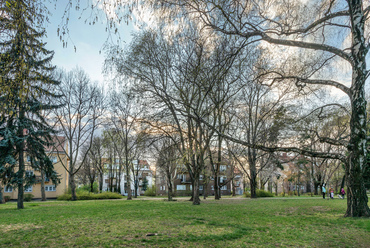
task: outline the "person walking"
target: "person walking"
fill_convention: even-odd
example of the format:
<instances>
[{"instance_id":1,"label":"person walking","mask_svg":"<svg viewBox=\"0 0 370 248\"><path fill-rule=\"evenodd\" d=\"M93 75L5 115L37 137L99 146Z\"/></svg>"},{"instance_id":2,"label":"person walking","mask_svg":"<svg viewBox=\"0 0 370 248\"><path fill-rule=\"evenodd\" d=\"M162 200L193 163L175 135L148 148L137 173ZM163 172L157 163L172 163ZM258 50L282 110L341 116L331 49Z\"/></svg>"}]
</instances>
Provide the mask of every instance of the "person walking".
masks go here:
<instances>
[{"instance_id":1,"label":"person walking","mask_svg":"<svg viewBox=\"0 0 370 248\"><path fill-rule=\"evenodd\" d=\"M325 199L326 192L325 183L324 185L323 183L322 188L323 199Z\"/></svg>"},{"instance_id":2,"label":"person walking","mask_svg":"<svg viewBox=\"0 0 370 248\"><path fill-rule=\"evenodd\" d=\"M342 197L342 199L344 199L345 195L344 187L343 189L342 187L340 193Z\"/></svg>"}]
</instances>

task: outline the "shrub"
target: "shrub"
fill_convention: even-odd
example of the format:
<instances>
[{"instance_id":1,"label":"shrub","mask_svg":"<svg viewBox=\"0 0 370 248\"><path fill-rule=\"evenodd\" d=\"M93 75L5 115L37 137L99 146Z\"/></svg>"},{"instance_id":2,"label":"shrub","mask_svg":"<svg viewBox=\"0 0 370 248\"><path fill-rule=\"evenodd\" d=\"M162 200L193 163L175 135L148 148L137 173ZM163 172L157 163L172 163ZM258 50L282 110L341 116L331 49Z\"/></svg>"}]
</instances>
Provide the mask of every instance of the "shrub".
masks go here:
<instances>
[{"instance_id":1,"label":"shrub","mask_svg":"<svg viewBox=\"0 0 370 248\"><path fill-rule=\"evenodd\" d=\"M4 196L4 201L6 202L10 201L11 197L9 196Z\"/></svg>"},{"instance_id":2,"label":"shrub","mask_svg":"<svg viewBox=\"0 0 370 248\"><path fill-rule=\"evenodd\" d=\"M67 201L71 200L71 194L66 193L57 197L57 200L62 200Z\"/></svg>"},{"instance_id":3,"label":"shrub","mask_svg":"<svg viewBox=\"0 0 370 248\"><path fill-rule=\"evenodd\" d=\"M274 196L273 193L267 192L269 191L261 190L256 190L257 197L272 197Z\"/></svg>"},{"instance_id":4,"label":"shrub","mask_svg":"<svg viewBox=\"0 0 370 248\"><path fill-rule=\"evenodd\" d=\"M24 201L29 202L33 199L34 195L30 194L24 194Z\"/></svg>"},{"instance_id":5,"label":"shrub","mask_svg":"<svg viewBox=\"0 0 370 248\"><path fill-rule=\"evenodd\" d=\"M76 192L84 191L89 192L91 192L90 184L86 184L88 185L84 185L76 189ZM98 193L98 184L99 183L95 182L93 184L93 193Z\"/></svg>"},{"instance_id":6,"label":"shrub","mask_svg":"<svg viewBox=\"0 0 370 248\"><path fill-rule=\"evenodd\" d=\"M156 190L155 185L153 185L145 191L144 195L147 196L156 196Z\"/></svg>"},{"instance_id":7,"label":"shrub","mask_svg":"<svg viewBox=\"0 0 370 248\"><path fill-rule=\"evenodd\" d=\"M272 197L274 196L273 193L267 192L269 191L261 190L257 189L256 192L256 196L259 197ZM247 191L245 193L244 191L244 196L247 197L251 197L251 193Z\"/></svg>"},{"instance_id":8,"label":"shrub","mask_svg":"<svg viewBox=\"0 0 370 248\"><path fill-rule=\"evenodd\" d=\"M88 200L107 199L122 199L123 197L123 196L117 193L110 192L106 192L98 194L91 193L84 191L77 193L77 200ZM68 201L72 199L71 194L67 194L69 193L61 195L56 199L59 200L66 200Z\"/></svg>"}]
</instances>

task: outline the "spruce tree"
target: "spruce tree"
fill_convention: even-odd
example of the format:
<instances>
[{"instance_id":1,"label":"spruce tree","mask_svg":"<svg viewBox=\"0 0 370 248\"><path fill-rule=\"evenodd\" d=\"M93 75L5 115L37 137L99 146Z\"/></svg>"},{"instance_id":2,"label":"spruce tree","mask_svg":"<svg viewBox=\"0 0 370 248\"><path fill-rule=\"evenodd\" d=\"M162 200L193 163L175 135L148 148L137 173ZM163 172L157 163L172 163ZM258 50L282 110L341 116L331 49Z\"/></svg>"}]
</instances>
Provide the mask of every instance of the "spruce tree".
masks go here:
<instances>
[{"instance_id":1,"label":"spruce tree","mask_svg":"<svg viewBox=\"0 0 370 248\"><path fill-rule=\"evenodd\" d=\"M52 145L52 136L54 132L43 115L43 111L58 107L50 103L59 95L54 93L54 87L60 83L53 78L54 66L50 66L53 56L53 52L46 49L41 39L46 34L42 27L46 9L39 1L27 0L9 0L0 2L1 29L0 46L0 85L1 89L0 100L1 105L0 130L0 179L4 185L8 184L18 188L18 209L24 208L23 203L24 188L35 183L35 176L25 174L26 165L25 160L26 153L31 159L30 164L33 170L43 170L47 176L57 183L58 180L52 164L46 152L46 148Z\"/></svg>"}]
</instances>

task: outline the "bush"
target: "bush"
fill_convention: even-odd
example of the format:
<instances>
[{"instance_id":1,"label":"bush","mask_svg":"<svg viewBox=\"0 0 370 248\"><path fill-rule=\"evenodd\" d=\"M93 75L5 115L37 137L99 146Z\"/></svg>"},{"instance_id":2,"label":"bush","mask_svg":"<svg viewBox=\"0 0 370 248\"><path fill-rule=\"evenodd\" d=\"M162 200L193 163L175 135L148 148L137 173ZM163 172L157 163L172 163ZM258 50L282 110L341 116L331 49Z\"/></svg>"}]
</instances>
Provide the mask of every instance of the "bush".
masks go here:
<instances>
[{"instance_id":1,"label":"bush","mask_svg":"<svg viewBox=\"0 0 370 248\"><path fill-rule=\"evenodd\" d=\"M91 193L84 191L77 193L77 200L89 200L108 199L122 199L123 197L123 196L117 193L110 192L106 192L98 194ZM56 199L59 200L67 200L67 201L71 200L72 197L71 194L66 193L66 194L61 195Z\"/></svg>"},{"instance_id":2,"label":"bush","mask_svg":"<svg viewBox=\"0 0 370 248\"><path fill-rule=\"evenodd\" d=\"M29 202L33 199L34 195L30 194L24 194L24 198L23 196L24 200L24 201Z\"/></svg>"},{"instance_id":3,"label":"bush","mask_svg":"<svg viewBox=\"0 0 370 248\"><path fill-rule=\"evenodd\" d=\"M86 184L88 185L84 185L76 189L76 192L84 191L89 192L91 192L90 184ZM98 193L98 184L99 183L95 182L93 184L93 193Z\"/></svg>"},{"instance_id":4,"label":"bush","mask_svg":"<svg viewBox=\"0 0 370 248\"><path fill-rule=\"evenodd\" d=\"M145 191L144 195L147 196L156 196L156 189L155 185L153 185Z\"/></svg>"},{"instance_id":5,"label":"bush","mask_svg":"<svg viewBox=\"0 0 370 248\"><path fill-rule=\"evenodd\" d=\"M274 196L273 193L267 192L269 191L261 190L257 189L256 192L256 196L259 197L272 197ZM244 196L247 197L251 197L251 193L247 191L245 193L244 191Z\"/></svg>"},{"instance_id":6,"label":"bush","mask_svg":"<svg viewBox=\"0 0 370 248\"><path fill-rule=\"evenodd\" d=\"M272 197L274 196L273 193L267 192L269 191L261 190L256 190L257 197Z\"/></svg>"},{"instance_id":7,"label":"bush","mask_svg":"<svg viewBox=\"0 0 370 248\"><path fill-rule=\"evenodd\" d=\"M9 196L4 196L4 201L6 202L10 201L11 197Z\"/></svg>"}]
</instances>

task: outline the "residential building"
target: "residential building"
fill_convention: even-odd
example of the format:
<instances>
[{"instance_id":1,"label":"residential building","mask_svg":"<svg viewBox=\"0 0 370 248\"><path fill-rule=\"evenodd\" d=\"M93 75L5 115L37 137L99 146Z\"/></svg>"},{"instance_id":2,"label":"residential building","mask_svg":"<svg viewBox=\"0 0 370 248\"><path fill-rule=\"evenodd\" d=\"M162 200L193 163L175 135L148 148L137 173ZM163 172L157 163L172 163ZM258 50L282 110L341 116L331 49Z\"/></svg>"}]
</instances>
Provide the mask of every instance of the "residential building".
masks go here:
<instances>
[{"instance_id":1,"label":"residential building","mask_svg":"<svg viewBox=\"0 0 370 248\"><path fill-rule=\"evenodd\" d=\"M47 178L44 179L44 183L45 191L46 198L55 198L60 195L64 194L68 186L68 175L66 170L62 165L61 161L64 161L64 164L67 164L67 157L62 146L64 146L66 142L64 137L60 136L55 136L54 138L57 144L61 144L56 147L48 147L47 152L50 158L54 165L54 169L57 173L60 179L60 183L57 185L53 184L53 182ZM32 194L34 199L41 198L41 173L32 169L30 165L30 159L26 154L26 173L30 174L35 176L36 180L36 184L25 188L24 191L25 194ZM9 185L4 185L4 196L10 196L10 199L18 199L18 190Z\"/></svg>"},{"instance_id":2,"label":"residential building","mask_svg":"<svg viewBox=\"0 0 370 248\"><path fill-rule=\"evenodd\" d=\"M103 178L103 191L111 191L115 192L119 191L123 195L128 195L128 190L126 178L126 171L121 164L120 168L119 159L116 159L115 163L108 163L107 158L104 167L105 165L105 172ZM133 160L132 163L132 167L130 170L130 189L133 196L135 192L135 183L137 183L138 195L144 195L143 183L146 179L147 188L151 187L154 182L154 174L146 160Z\"/></svg>"}]
</instances>

